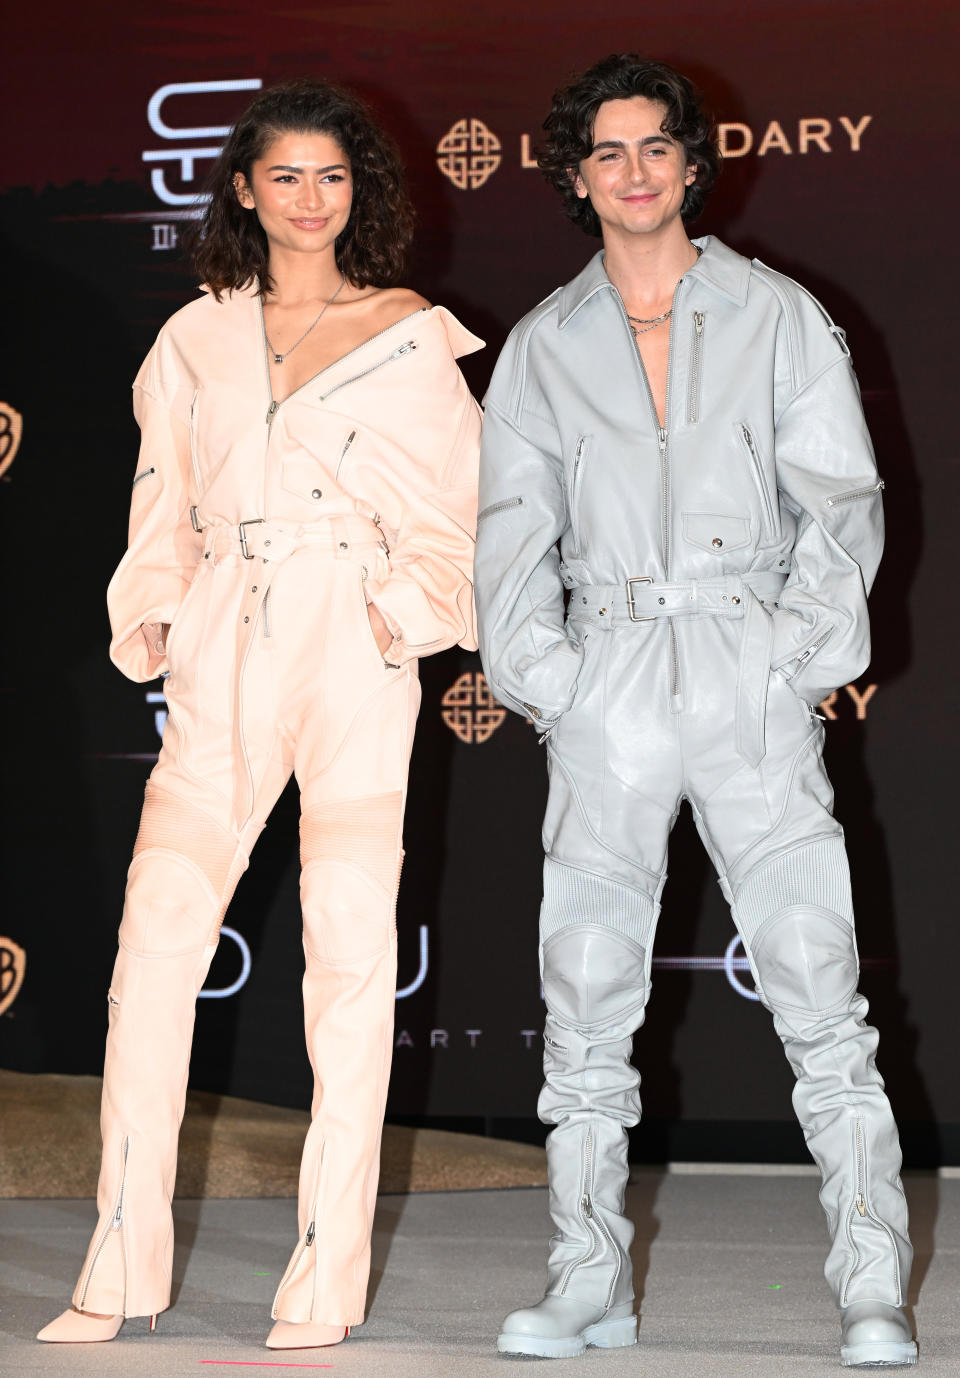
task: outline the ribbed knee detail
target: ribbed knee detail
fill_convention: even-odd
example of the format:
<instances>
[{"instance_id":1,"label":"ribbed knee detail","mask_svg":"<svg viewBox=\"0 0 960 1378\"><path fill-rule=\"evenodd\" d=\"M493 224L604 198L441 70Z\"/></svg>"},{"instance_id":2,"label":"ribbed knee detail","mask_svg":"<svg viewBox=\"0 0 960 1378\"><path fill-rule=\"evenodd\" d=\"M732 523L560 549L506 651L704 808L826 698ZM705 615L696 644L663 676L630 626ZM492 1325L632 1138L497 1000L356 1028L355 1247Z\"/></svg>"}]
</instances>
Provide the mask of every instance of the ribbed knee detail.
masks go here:
<instances>
[{"instance_id":1,"label":"ribbed knee detail","mask_svg":"<svg viewBox=\"0 0 960 1378\"><path fill-rule=\"evenodd\" d=\"M848 862L842 833L780 855L764 864L749 876L736 895L734 909L743 940L749 945L764 922L773 915L789 909L811 908L828 911L854 923Z\"/></svg>"},{"instance_id":2,"label":"ribbed knee detail","mask_svg":"<svg viewBox=\"0 0 960 1378\"><path fill-rule=\"evenodd\" d=\"M644 947L648 947L655 918L655 906L652 897L603 876L570 867L547 857L544 866L544 892L540 923L541 942L545 942L561 929L586 924L598 924L623 935Z\"/></svg>"}]
</instances>

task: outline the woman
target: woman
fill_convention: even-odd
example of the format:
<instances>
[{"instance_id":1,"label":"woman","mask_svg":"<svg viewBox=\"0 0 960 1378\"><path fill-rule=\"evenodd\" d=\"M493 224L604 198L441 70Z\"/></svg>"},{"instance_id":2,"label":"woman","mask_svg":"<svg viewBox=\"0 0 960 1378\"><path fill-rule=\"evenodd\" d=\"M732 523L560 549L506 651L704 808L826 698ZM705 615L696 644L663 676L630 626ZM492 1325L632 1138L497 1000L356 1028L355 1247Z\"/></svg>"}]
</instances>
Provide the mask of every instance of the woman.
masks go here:
<instances>
[{"instance_id":1,"label":"woman","mask_svg":"<svg viewBox=\"0 0 960 1378\"><path fill-rule=\"evenodd\" d=\"M164 326L135 383L135 408L144 439L133 487L129 548L110 585L111 658L132 679L143 683L166 671L169 715L159 760L150 778L130 872L111 989L101 1125L104 1151L98 1194L100 1217L70 1309L39 1333L49 1341L112 1340L126 1316L155 1315L169 1305L172 1249L171 1203L197 992L204 982L227 905L269 812L293 771L300 787L305 1026L316 1087L300 1175L298 1244L275 1298L269 1348L335 1344L363 1319L382 1122L391 1055L396 959L395 908L408 761L419 700L417 656L474 641L471 585L479 416L454 359L482 347L452 316L395 283L410 239L412 219L395 152L355 96L321 82L299 81L260 93L235 126L219 160L194 256L206 291Z\"/></svg>"}]
</instances>

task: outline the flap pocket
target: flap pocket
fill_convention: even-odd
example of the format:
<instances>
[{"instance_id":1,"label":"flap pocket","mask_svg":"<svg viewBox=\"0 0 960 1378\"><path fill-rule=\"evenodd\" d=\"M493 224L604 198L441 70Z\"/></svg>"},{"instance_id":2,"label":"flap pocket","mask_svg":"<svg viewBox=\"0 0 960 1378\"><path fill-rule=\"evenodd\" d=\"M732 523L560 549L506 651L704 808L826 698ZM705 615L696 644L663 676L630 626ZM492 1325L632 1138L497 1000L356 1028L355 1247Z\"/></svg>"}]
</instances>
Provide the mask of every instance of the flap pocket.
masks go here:
<instances>
[{"instance_id":1,"label":"flap pocket","mask_svg":"<svg viewBox=\"0 0 960 1378\"><path fill-rule=\"evenodd\" d=\"M682 517L683 535L688 542L710 553L720 556L750 544L750 519L725 515L684 513Z\"/></svg>"}]
</instances>

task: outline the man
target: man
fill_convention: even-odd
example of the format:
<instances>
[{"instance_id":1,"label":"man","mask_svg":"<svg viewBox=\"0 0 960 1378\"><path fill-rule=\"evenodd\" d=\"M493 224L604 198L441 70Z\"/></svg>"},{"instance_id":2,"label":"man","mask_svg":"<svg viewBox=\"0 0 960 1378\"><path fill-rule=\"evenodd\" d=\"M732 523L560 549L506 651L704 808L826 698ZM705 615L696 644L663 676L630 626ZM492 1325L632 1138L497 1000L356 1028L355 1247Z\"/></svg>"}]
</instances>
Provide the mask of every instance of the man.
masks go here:
<instances>
[{"instance_id":1,"label":"man","mask_svg":"<svg viewBox=\"0 0 960 1378\"><path fill-rule=\"evenodd\" d=\"M882 549L880 483L843 334L799 285L709 237L690 242L683 224L699 212L720 162L712 129L689 82L668 67L629 55L606 58L555 97L539 167L563 196L570 219L604 242L582 273L532 311L510 335L487 395L476 575L483 661L494 694L530 718L547 743L550 778L540 939L547 1014L541 1119L555 1126L547 1142L553 1224L546 1298L505 1320L500 1351L557 1357L636 1343L629 1250L633 1229L623 1212L628 1127L639 1121L639 1077L630 1064L632 1033L642 1024L670 830L685 797L719 875L758 987L797 1077L794 1106L823 1177L821 1196L832 1240L825 1275L842 1315L841 1360L845 1366L915 1363L917 1350L903 1311L911 1258L897 1129L874 1062L877 1033L864 1023L846 856L821 758L823 729L813 706L864 670L870 656L866 598Z\"/></svg>"}]
</instances>

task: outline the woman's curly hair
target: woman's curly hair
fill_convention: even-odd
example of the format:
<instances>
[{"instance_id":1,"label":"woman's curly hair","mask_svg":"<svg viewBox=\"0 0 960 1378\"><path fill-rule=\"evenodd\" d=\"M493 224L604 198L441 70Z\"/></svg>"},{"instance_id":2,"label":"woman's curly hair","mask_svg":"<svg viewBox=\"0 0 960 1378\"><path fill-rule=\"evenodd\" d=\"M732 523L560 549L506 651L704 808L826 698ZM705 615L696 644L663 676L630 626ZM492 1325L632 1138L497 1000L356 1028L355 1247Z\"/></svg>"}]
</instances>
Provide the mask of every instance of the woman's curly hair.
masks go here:
<instances>
[{"instance_id":1,"label":"woman's curly hair","mask_svg":"<svg viewBox=\"0 0 960 1378\"><path fill-rule=\"evenodd\" d=\"M283 133L314 133L332 136L349 162L353 184L353 198L348 222L334 244L338 269L357 287L394 285L403 273L413 232L413 214L397 149L363 102L351 92L324 81L302 79L271 87L258 94L233 127L208 182L209 199L200 218L185 235L186 246L198 273L219 301L222 292L240 288L257 279L261 296L273 289L268 269L268 241L255 213L241 208L233 182L240 172L250 184L252 166L274 138Z\"/></svg>"},{"instance_id":2,"label":"woman's curly hair","mask_svg":"<svg viewBox=\"0 0 960 1378\"><path fill-rule=\"evenodd\" d=\"M593 150L593 129L597 112L604 102L641 96L666 106L661 130L683 146L687 162L697 166L696 180L687 188L680 213L685 221L696 219L718 174L721 161L714 120L703 108L701 95L690 81L667 64L642 59L635 53L609 55L554 94L552 110L543 124L548 140L538 152L538 166L548 181L563 195L565 214L589 235L601 236L601 223L588 197L578 198L571 174Z\"/></svg>"}]
</instances>

